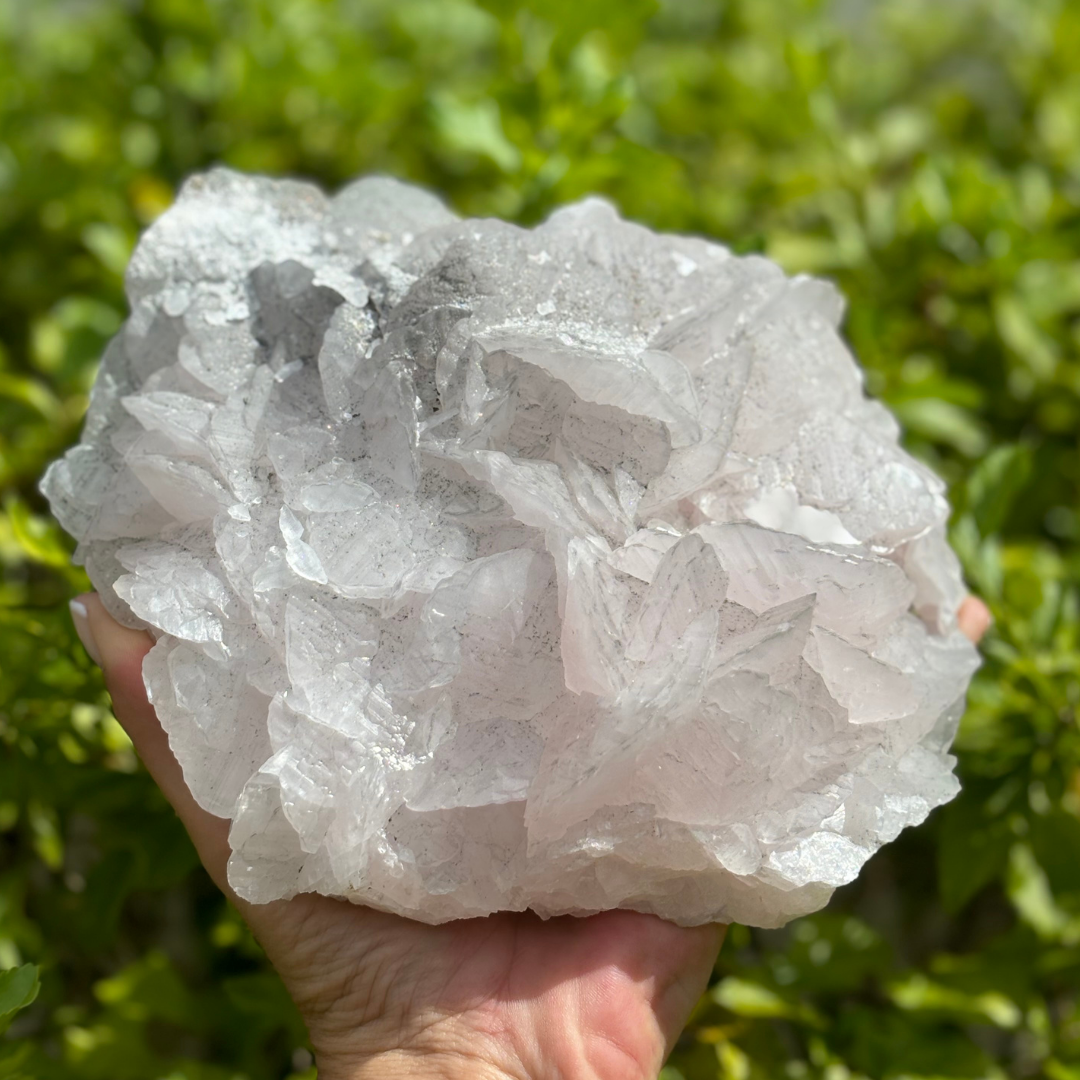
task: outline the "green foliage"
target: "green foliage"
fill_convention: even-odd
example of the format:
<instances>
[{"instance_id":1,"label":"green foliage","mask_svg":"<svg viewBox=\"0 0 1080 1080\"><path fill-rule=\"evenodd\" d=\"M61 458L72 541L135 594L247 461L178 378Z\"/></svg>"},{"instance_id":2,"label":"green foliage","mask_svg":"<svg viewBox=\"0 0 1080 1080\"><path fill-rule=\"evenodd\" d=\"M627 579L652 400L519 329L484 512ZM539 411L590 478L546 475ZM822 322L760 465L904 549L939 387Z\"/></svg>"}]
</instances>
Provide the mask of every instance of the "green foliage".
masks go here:
<instances>
[{"instance_id":1,"label":"green foliage","mask_svg":"<svg viewBox=\"0 0 1080 1080\"><path fill-rule=\"evenodd\" d=\"M827 911L776 933L733 928L716 976L665 1070L664 1080L1031 1077L1080 1079L1080 512L1080 74L1080 4L1068 0L545 0L0 0L0 825L0 970L0 1077L264 1079L310 1074L302 1027L252 940L205 879L178 824L139 766L63 610L66 598L86 585L34 488L45 463L76 438L98 354L123 317L122 270L139 231L167 206L184 174L219 160L244 169L311 175L332 187L363 171L385 170L438 188L460 211L535 221L557 204L598 190L653 227L701 232L838 280L851 302L846 331L867 369L868 383L902 418L910 447L948 478L956 510L952 534L972 584L996 618L957 745L963 795L880 855Z\"/></svg>"}]
</instances>

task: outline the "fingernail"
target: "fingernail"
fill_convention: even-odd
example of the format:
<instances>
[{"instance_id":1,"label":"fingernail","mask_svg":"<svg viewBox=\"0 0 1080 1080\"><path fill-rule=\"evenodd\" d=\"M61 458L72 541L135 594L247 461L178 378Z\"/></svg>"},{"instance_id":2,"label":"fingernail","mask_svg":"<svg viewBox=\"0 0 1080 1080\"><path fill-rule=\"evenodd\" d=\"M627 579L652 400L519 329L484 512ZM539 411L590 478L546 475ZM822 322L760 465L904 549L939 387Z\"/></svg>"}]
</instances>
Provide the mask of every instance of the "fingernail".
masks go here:
<instances>
[{"instance_id":1,"label":"fingernail","mask_svg":"<svg viewBox=\"0 0 1080 1080\"><path fill-rule=\"evenodd\" d=\"M87 606L77 597L69 602L72 620L77 634L87 653L96 665L101 666L101 656L89 619Z\"/></svg>"}]
</instances>

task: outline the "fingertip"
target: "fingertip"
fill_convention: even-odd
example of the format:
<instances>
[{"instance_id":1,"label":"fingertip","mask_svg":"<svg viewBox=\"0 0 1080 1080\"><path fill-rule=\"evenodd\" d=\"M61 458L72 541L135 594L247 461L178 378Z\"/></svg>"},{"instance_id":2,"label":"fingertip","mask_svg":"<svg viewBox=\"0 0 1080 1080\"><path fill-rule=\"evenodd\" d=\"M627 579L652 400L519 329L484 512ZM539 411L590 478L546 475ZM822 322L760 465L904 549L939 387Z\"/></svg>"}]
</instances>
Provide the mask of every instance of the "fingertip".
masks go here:
<instances>
[{"instance_id":1,"label":"fingertip","mask_svg":"<svg viewBox=\"0 0 1080 1080\"><path fill-rule=\"evenodd\" d=\"M108 680L119 679L126 682L134 675L141 686L141 661L155 642L147 632L123 626L111 616L96 593L85 593L75 598L71 603L72 618L77 632L91 658L102 667Z\"/></svg>"},{"instance_id":2,"label":"fingertip","mask_svg":"<svg viewBox=\"0 0 1080 1080\"><path fill-rule=\"evenodd\" d=\"M154 644L154 639L146 632L123 626L111 616L95 592L76 597L72 604L72 616L78 633L92 658L102 666L116 718L128 734L144 764L186 826L208 871L222 888L226 888L226 865L229 854L227 821L213 816L198 805L187 786L180 766L170 746L168 738L147 695L142 672L143 660Z\"/></svg>"},{"instance_id":3,"label":"fingertip","mask_svg":"<svg viewBox=\"0 0 1080 1080\"><path fill-rule=\"evenodd\" d=\"M71 606L73 622L89 655L102 669L106 685L112 699L114 715L131 738L142 757L153 756L156 744L164 739L157 717L148 700L142 670L144 658L155 643L149 634L122 625L111 616L96 593L87 593L76 597Z\"/></svg>"},{"instance_id":4,"label":"fingertip","mask_svg":"<svg viewBox=\"0 0 1080 1080\"><path fill-rule=\"evenodd\" d=\"M89 616L88 603L95 599L94 594L86 593L72 599L69 603L69 607L72 620L76 633L84 648L91 660L100 667L102 663L102 659L90 621Z\"/></svg>"},{"instance_id":5,"label":"fingertip","mask_svg":"<svg viewBox=\"0 0 1080 1080\"><path fill-rule=\"evenodd\" d=\"M989 609L985 603L977 597L969 596L962 602L958 615L958 623L961 630L971 641L977 644L989 629L993 622L993 618Z\"/></svg>"}]
</instances>

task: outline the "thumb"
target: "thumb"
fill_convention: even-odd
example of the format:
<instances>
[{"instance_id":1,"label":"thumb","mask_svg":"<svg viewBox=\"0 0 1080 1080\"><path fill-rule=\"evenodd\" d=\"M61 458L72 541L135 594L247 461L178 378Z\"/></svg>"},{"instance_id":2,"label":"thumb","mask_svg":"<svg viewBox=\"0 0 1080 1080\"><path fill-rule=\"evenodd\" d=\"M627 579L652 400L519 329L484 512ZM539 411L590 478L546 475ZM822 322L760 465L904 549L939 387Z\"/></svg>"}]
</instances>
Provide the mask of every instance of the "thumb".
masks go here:
<instances>
[{"instance_id":1,"label":"thumb","mask_svg":"<svg viewBox=\"0 0 1080 1080\"><path fill-rule=\"evenodd\" d=\"M184 781L181 768L169 745L168 738L148 700L142 674L143 659L153 646L154 639L145 632L124 627L111 617L96 594L88 593L71 600L72 619L77 633L91 659L101 666L112 701L114 714L131 739L142 761L186 827L207 870L218 885L226 890L226 866L230 852L228 844L228 821L209 814L196 803Z\"/></svg>"}]
</instances>

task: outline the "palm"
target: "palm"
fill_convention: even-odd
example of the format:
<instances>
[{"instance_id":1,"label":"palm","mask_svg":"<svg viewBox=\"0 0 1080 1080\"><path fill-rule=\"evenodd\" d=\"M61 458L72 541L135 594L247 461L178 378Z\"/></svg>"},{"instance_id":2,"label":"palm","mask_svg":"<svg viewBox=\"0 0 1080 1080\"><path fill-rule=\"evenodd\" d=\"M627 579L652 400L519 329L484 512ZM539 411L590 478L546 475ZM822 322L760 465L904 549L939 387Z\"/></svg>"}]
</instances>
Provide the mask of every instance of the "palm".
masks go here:
<instances>
[{"instance_id":1,"label":"palm","mask_svg":"<svg viewBox=\"0 0 1080 1080\"><path fill-rule=\"evenodd\" d=\"M654 917L628 912L611 912L585 919L568 917L544 922L530 914L504 914L432 927L320 897L304 896L285 904L249 911L250 919L310 1024L313 1039L328 1057L351 1061L393 1045L420 1055L457 1042L460 1055L491 1063L502 1073L533 1078L562 1077L633 1080L656 1077L669 1040L677 1034L704 987L722 936L718 927L681 929Z\"/></svg>"}]
</instances>

